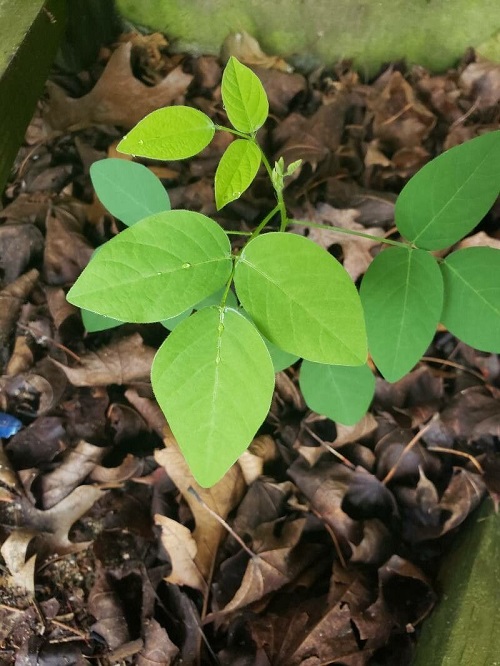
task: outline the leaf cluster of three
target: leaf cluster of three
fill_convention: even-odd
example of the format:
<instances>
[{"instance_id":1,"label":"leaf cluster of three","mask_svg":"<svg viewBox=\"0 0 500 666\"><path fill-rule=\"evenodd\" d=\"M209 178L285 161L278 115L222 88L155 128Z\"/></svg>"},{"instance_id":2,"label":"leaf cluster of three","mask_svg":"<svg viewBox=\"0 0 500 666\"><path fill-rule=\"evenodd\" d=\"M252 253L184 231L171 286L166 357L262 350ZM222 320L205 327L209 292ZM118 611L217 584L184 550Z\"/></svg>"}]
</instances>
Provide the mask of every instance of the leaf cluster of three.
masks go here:
<instances>
[{"instance_id":1,"label":"leaf cluster of three","mask_svg":"<svg viewBox=\"0 0 500 666\"><path fill-rule=\"evenodd\" d=\"M308 406L338 421L352 423L362 417L373 395L374 378L366 363L368 348L383 377L394 382L410 370L429 346L439 320L464 341L485 351L500 351L498 328L500 321L499 251L488 248L472 248L456 251L440 262L428 251L446 249L472 230L492 205L500 188L500 132L492 132L447 152L423 168L405 187L396 203L396 225L407 241L380 253L368 268L359 294L345 270L329 253L302 236L281 232L252 235L238 256L232 254L229 237L215 221L189 210L171 210L167 193L153 174L142 165L124 160L105 160L92 165L91 176L98 195L111 212L130 227L100 248L67 296L69 301L83 308L87 330L97 330L127 321L144 323L161 321L172 331L159 349L152 367L152 387L197 481L203 486L213 485L246 448L268 412L274 387L274 373L301 358L300 384ZM190 157L206 148L218 128L237 135L224 154L215 174L215 192L218 209L240 196L251 184L264 158L254 136L268 116L268 100L258 77L232 57L223 73L222 96L226 112L234 129L217 127L207 115L188 107L169 107L149 114L118 145L121 152L154 159L172 160ZM270 174L280 200L284 166L278 162Z\"/></svg>"}]
</instances>

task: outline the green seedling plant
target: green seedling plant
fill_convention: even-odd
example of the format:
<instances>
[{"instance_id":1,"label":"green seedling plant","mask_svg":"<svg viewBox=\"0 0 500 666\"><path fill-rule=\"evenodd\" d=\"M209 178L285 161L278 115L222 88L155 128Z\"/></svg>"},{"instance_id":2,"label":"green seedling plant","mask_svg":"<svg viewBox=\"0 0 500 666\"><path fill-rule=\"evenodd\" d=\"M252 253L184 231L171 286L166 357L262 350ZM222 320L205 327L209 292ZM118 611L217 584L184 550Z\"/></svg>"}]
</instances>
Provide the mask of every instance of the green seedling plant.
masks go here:
<instances>
[{"instance_id":1,"label":"green seedling plant","mask_svg":"<svg viewBox=\"0 0 500 666\"><path fill-rule=\"evenodd\" d=\"M125 322L162 322L170 332L156 354L151 371L151 386L197 482L206 488L216 483L249 445L270 410L276 373L301 359L299 383L308 407L339 422L354 425L366 412L374 395L375 377L367 363L368 351L381 376L395 383L415 366L429 345L440 321L457 338L485 352L500 352L500 250L479 246L444 253L474 229L493 204L500 190L500 131L484 134L437 157L418 172L403 189L396 203L395 220L401 241L289 218L283 196L285 181L300 165L300 161L286 166L281 158L272 167L255 137L269 115L268 99L259 78L232 56L224 71L220 93L231 127L217 125L205 113L183 105L156 110L137 124L118 145L119 152L140 157L168 161L190 158L204 149L219 130L235 136L223 155L215 173L215 198L218 209L239 198L253 181L262 165L270 177L277 203L248 236L241 250L233 252L228 232L207 216L188 210L171 210L168 196L159 180L145 167L129 160L107 159L93 164L90 177L103 204L128 227L98 249L68 294L68 301L82 308L84 322L88 331L104 330ZM343 266L327 251L303 236L286 232L290 225L310 226L375 239L387 247L376 256L364 276L359 293ZM279 231L266 230L270 223L279 225Z\"/></svg>"}]
</instances>

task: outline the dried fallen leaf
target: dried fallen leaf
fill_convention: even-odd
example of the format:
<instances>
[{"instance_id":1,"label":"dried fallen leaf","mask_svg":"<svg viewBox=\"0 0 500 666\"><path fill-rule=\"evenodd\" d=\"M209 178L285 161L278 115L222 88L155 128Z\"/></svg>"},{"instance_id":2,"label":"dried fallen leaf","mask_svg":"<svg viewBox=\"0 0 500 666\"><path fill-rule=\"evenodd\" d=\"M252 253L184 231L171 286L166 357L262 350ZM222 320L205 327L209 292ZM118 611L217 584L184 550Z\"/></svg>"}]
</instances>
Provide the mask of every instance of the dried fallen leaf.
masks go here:
<instances>
[{"instance_id":1,"label":"dried fallen leaf","mask_svg":"<svg viewBox=\"0 0 500 666\"><path fill-rule=\"evenodd\" d=\"M149 377L152 362L155 354L155 350L145 345L140 335L136 333L128 337L118 339L94 352L89 352L81 357L81 365L74 367L69 367L53 360L56 365L61 368L73 385L81 387L90 386L105 386L109 384L116 384L121 385L138 381L145 380Z\"/></svg>"},{"instance_id":2,"label":"dried fallen leaf","mask_svg":"<svg viewBox=\"0 0 500 666\"><path fill-rule=\"evenodd\" d=\"M23 303L28 297L38 280L39 274L38 270L33 269L18 278L13 282L0 291L0 372L7 359L11 332L19 316Z\"/></svg>"},{"instance_id":3,"label":"dried fallen leaf","mask_svg":"<svg viewBox=\"0 0 500 666\"><path fill-rule=\"evenodd\" d=\"M197 548L195 563L205 580L208 580L209 574L220 543L225 534L225 528L208 512L194 495L189 492L189 488L193 488L206 505L220 517L225 520L230 512L240 501L244 491L245 485L240 468L237 464L233 465L221 480L209 489L201 488L195 481L171 433L167 432L164 440L165 448L155 452L155 460L164 468L183 496L193 515L196 523L193 535Z\"/></svg>"},{"instance_id":4,"label":"dried fallen leaf","mask_svg":"<svg viewBox=\"0 0 500 666\"><path fill-rule=\"evenodd\" d=\"M207 584L202 574L198 568L195 562L197 551L197 546L190 530L178 522L167 517L155 514L155 523L161 527L161 541L168 554L171 563L172 571L165 579L168 582L179 585L186 585L205 593L207 590Z\"/></svg>"},{"instance_id":5,"label":"dried fallen leaf","mask_svg":"<svg viewBox=\"0 0 500 666\"><path fill-rule=\"evenodd\" d=\"M482 109L495 106L500 102L500 64L495 62L483 59L479 59L478 61L470 63L462 72L459 78L459 86L470 96L475 99L475 107Z\"/></svg>"},{"instance_id":6,"label":"dried fallen leaf","mask_svg":"<svg viewBox=\"0 0 500 666\"><path fill-rule=\"evenodd\" d=\"M88 611L96 618L96 622L92 625L92 630L104 638L109 648L113 649L117 648L125 643L129 640L130 636L124 609L117 594L114 591L103 567L99 567L95 582L89 595L88 604Z\"/></svg>"},{"instance_id":7,"label":"dried fallen leaf","mask_svg":"<svg viewBox=\"0 0 500 666\"><path fill-rule=\"evenodd\" d=\"M137 657L137 666L172 666L177 660L179 649L170 639L165 628L160 625L155 619L149 619L144 624L143 630L144 632L144 645Z\"/></svg>"},{"instance_id":8,"label":"dried fallen leaf","mask_svg":"<svg viewBox=\"0 0 500 666\"><path fill-rule=\"evenodd\" d=\"M230 56L234 56L244 64L258 66L265 68L275 68L287 72L291 72L292 68L283 59L278 56L271 56L264 53L256 39L244 31L229 34L224 41L221 50L221 56L224 61L228 60Z\"/></svg>"},{"instance_id":9,"label":"dried fallen leaf","mask_svg":"<svg viewBox=\"0 0 500 666\"><path fill-rule=\"evenodd\" d=\"M310 228L308 237L326 249L334 244L342 246L344 257L343 266L355 282L365 272L373 259L370 249L379 245L378 241L358 237L324 229ZM359 216L358 210L352 209L336 209L326 204L321 204L317 207L314 221L331 224L346 229L366 233L367 229L356 221ZM369 234L384 237L384 230L377 227L370 227Z\"/></svg>"},{"instance_id":10,"label":"dried fallen leaf","mask_svg":"<svg viewBox=\"0 0 500 666\"><path fill-rule=\"evenodd\" d=\"M48 83L49 101L45 114L45 120L53 130L75 130L94 124L118 125L128 129L135 125L150 112L170 104L182 96L192 80L192 75L185 74L180 65L171 71L161 82L154 86L148 86L133 76L130 59L132 46L130 42L121 45L114 51L103 73L91 91L86 95L77 99L68 97L64 91L52 82Z\"/></svg>"},{"instance_id":11,"label":"dried fallen leaf","mask_svg":"<svg viewBox=\"0 0 500 666\"><path fill-rule=\"evenodd\" d=\"M81 227L78 221L68 212L59 210L56 215L49 215L46 224L47 229L44 253L44 265L43 274L47 283L52 286L65 285L74 282L88 263L93 253L93 249L81 232Z\"/></svg>"}]
</instances>

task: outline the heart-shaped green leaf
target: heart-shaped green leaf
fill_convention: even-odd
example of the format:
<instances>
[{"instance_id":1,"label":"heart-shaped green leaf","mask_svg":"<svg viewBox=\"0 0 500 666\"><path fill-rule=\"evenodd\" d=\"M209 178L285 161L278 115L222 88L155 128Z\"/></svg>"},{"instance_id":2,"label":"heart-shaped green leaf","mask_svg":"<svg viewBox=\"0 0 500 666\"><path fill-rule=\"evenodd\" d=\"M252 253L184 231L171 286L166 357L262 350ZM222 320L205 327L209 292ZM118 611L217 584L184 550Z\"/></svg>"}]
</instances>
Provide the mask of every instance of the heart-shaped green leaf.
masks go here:
<instances>
[{"instance_id":1,"label":"heart-shaped green leaf","mask_svg":"<svg viewBox=\"0 0 500 666\"><path fill-rule=\"evenodd\" d=\"M125 230L103 246L90 262L68 294L68 301L76 305L122 321L145 323L160 321L180 314L220 288L229 278L232 265L230 244L227 235L214 221L199 213L182 210L174 210L150 216Z\"/></svg>"},{"instance_id":2,"label":"heart-shaped green leaf","mask_svg":"<svg viewBox=\"0 0 500 666\"><path fill-rule=\"evenodd\" d=\"M360 294L365 314L369 348L375 363L384 377L391 382L397 381L415 365L431 342L441 315L443 299L443 283L438 265L434 257L425 251L392 247L378 255L370 265L362 281Z\"/></svg>"},{"instance_id":3,"label":"heart-shaped green leaf","mask_svg":"<svg viewBox=\"0 0 500 666\"><path fill-rule=\"evenodd\" d=\"M90 168L90 174L93 186L99 199L111 214L128 226L132 225L144 218L157 213L170 210L170 201L167 193L161 182L148 168L143 165L123 159L110 158L94 162Z\"/></svg>"},{"instance_id":4,"label":"heart-shaped green leaf","mask_svg":"<svg viewBox=\"0 0 500 666\"><path fill-rule=\"evenodd\" d=\"M310 409L335 421L347 425L352 425L358 422L365 414L373 398L375 387L375 377L367 365L355 367L332 365L326 365L303 361L300 369L299 384L306 403Z\"/></svg>"},{"instance_id":5,"label":"heart-shaped green leaf","mask_svg":"<svg viewBox=\"0 0 500 666\"><path fill-rule=\"evenodd\" d=\"M259 147L250 140L242 139L237 139L230 144L224 153L217 168L215 176L215 198L218 211L227 204L239 198L244 191L251 185L258 171L261 161L261 153Z\"/></svg>"},{"instance_id":6,"label":"heart-shaped green leaf","mask_svg":"<svg viewBox=\"0 0 500 666\"><path fill-rule=\"evenodd\" d=\"M137 124L120 142L117 147L118 151L127 154L161 160L178 160L194 156L206 147L213 138L215 131L215 125L207 115L196 109L184 106L172 106L153 111Z\"/></svg>"},{"instance_id":7,"label":"heart-shaped green leaf","mask_svg":"<svg viewBox=\"0 0 500 666\"><path fill-rule=\"evenodd\" d=\"M395 222L401 234L421 248L431 250L447 248L462 238L476 226L491 207L500 191L500 131L485 134L447 151L423 167L406 185L397 199L395 210Z\"/></svg>"},{"instance_id":8,"label":"heart-shaped green leaf","mask_svg":"<svg viewBox=\"0 0 500 666\"><path fill-rule=\"evenodd\" d=\"M227 64L222 78L221 91L224 106L230 122L239 131L251 134L257 131L264 123L268 116L269 108L267 96L260 80L249 68L239 62L235 57L231 56Z\"/></svg>"},{"instance_id":9,"label":"heart-shaped green leaf","mask_svg":"<svg viewBox=\"0 0 500 666\"><path fill-rule=\"evenodd\" d=\"M235 269L235 285L238 298L263 335L280 348L290 353L316 362L349 365L361 365L366 362L367 351L364 321L360 300L354 284L342 266L325 250L306 238L294 234L278 232L257 236L243 249Z\"/></svg>"},{"instance_id":10,"label":"heart-shaped green leaf","mask_svg":"<svg viewBox=\"0 0 500 666\"><path fill-rule=\"evenodd\" d=\"M444 306L441 320L451 333L466 343L482 351L500 353L500 251L492 248L484 247L472 247L459 250L449 255L441 266L444 283Z\"/></svg>"},{"instance_id":11,"label":"heart-shaped green leaf","mask_svg":"<svg viewBox=\"0 0 500 666\"><path fill-rule=\"evenodd\" d=\"M274 370L266 347L255 327L234 309L210 307L201 310L182 322L168 337L159 350L154 360L151 375L154 392L194 476L200 486L209 487L216 483L247 448L269 410L274 386Z\"/></svg>"}]
</instances>

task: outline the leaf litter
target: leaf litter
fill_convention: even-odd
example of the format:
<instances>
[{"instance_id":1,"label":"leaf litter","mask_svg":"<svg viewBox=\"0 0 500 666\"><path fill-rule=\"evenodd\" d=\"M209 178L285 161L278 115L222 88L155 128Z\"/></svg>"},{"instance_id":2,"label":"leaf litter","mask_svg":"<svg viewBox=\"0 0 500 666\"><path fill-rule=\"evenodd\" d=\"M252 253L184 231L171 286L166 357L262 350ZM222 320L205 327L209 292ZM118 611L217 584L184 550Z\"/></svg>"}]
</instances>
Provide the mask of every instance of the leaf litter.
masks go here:
<instances>
[{"instance_id":1,"label":"leaf litter","mask_svg":"<svg viewBox=\"0 0 500 666\"><path fill-rule=\"evenodd\" d=\"M23 428L0 444L0 534L1 552L0 658L5 664L38 661L115 664L227 664L300 666L381 664L408 665L419 625L436 603L435 574L452 536L488 493L497 505L500 497L500 363L495 355L476 352L440 329L420 366L394 385L378 379L371 411L355 426L344 426L307 410L298 387L296 367L278 373L270 415L246 454L213 489L198 488L152 395L148 377L153 355L167 333L162 327L130 325L85 335L78 310L67 305L64 295L97 247L120 230L121 222L112 218L95 199L87 170L95 160L117 155L115 147L122 133L155 108L182 102L201 109L217 122L225 121L220 94L222 63L215 57L172 54L164 36L130 34L103 51L95 69L77 77L55 72L19 152L0 212L0 410L21 419ZM284 193L295 216L381 236L393 234L394 200L408 178L437 153L499 125L500 66L467 53L456 69L437 75L396 62L371 82L363 82L347 63L302 75L280 58L266 55L255 40L242 32L225 41L223 59L233 54L257 70L269 95L272 117L259 134L270 156L305 160ZM217 216L213 200L213 174L229 137L224 135L189 163L147 164L164 182L174 207L186 207L212 215L228 230L249 230L273 205L273 193L263 179ZM380 246L323 229L310 229L308 235L342 261L355 281L363 274ZM460 246L500 244L499 209L497 205Z\"/></svg>"}]
</instances>

